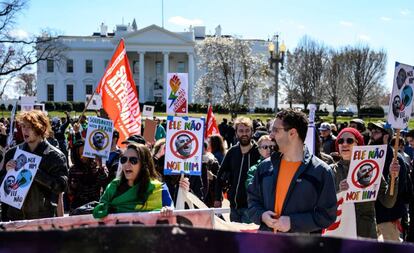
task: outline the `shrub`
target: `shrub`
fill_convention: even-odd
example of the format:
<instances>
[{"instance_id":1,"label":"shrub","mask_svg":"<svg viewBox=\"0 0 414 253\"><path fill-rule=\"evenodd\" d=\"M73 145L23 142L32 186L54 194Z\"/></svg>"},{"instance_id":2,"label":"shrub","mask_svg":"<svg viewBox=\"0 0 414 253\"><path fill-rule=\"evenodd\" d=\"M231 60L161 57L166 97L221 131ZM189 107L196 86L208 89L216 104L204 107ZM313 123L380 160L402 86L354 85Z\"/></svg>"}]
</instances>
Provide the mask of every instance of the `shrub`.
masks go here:
<instances>
[{"instance_id":1,"label":"shrub","mask_svg":"<svg viewBox=\"0 0 414 253\"><path fill-rule=\"evenodd\" d=\"M55 103L52 101L47 101L42 103L46 104L45 105L45 110L48 111L55 111L56 109Z\"/></svg>"},{"instance_id":2,"label":"shrub","mask_svg":"<svg viewBox=\"0 0 414 253\"><path fill-rule=\"evenodd\" d=\"M385 117L385 113L384 110L381 106L374 106L372 107L365 107L361 108L359 112L359 116L362 118L367 117L376 117L381 118Z\"/></svg>"},{"instance_id":3,"label":"shrub","mask_svg":"<svg viewBox=\"0 0 414 253\"><path fill-rule=\"evenodd\" d=\"M73 110L73 106L71 102L63 102L62 105L62 111L67 111L69 112Z\"/></svg>"}]
</instances>

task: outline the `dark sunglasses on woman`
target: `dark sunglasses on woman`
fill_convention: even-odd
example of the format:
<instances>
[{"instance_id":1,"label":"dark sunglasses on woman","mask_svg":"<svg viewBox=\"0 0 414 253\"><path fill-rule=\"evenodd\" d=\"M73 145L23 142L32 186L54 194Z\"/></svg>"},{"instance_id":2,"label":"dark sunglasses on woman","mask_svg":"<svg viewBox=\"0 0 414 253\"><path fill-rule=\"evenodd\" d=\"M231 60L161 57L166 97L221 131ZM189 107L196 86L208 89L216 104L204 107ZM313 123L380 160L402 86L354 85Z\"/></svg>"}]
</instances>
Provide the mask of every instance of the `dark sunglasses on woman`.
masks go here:
<instances>
[{"instance_id":1,"label":"dark sunglasses on woman","mask_svg":"<svg viewBox=\"0 0 414 253\"><path fill-rule=\"evenodd\" d=\"M139 160L138 161L138 157L132 157L122 156L120 159L120 163L123 164L125 164L129 159L129 161L132 165L136 165L137 164Z\"/></svg>"},{"instance_id":2,"label":"dark sunglasses on woman","mask_svg":"<svg viewBox=\"0 0 414 253\"><path fill-rule=\"evenodd\" d=\"M267 150L267 149L274 150L275 149L275 145L264 145L259 147L262 149Z\"/></svg>"},{"instance_id":3,"label":"dark sunglasses on woman","mask_svg":"<svg viewBox=\"0 0 414 253\"><path fill-rule=\"evenodd\" d=\"M352 138L345 138L347 139L342 138L338 140L338 144L344 144L345 140L347 144L352 144L356 141Z\"/></svg>"}]
</instances>

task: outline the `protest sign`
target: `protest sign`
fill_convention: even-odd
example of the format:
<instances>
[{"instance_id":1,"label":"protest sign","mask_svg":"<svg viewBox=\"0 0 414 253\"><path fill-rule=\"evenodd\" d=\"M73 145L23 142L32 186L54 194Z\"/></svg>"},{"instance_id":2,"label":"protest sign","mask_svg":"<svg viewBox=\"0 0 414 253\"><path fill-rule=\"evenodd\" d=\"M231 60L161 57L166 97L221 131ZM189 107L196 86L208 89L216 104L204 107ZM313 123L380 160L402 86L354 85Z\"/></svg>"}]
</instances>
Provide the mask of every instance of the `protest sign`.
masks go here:
<instances>
[{"instance_id":1,"label":"protest sign","mask_svg":"<svg viewBox=\"0 0 414 253\"><path fill-rule=\"evenodd\" d=\"M144 105L143 107L142 116L149 118L152 118L154 113L154 108L156 107L148 105Z\"/></svg>"},{"instance_id":2,"label":"protest sign","mask_svg":"<svg viewBox=\"0 0 414 253\"><path fill-rule=\"evenodd\" d=\"M17 148L15 154L13 158L16 162L16 168L8 170L6 175L0 187L0 198L1 202L5 203L18 209L22 207L25 199L33 181L39 166L41 159L41 157Z\"/></svg>"},{"instance_id":3,"label":"protest sign","mask_svg":"<svg viewBox=\"0 0 414 253\"><path fill-rule=\"evenodd\" d=\"M100 110L102 107L102 103L101 96L99 94L95 94L94 93L93 98L92 95L86 95L86 99L85 104L87 104L87 110ZM92 100L91 100L88 105L88 102L91 98L92 97Z\"/></svg>"},{"instance_id":4,"label":"protest sign","mask_svg":"<svg viewBox=\"0 0 414 253\"><path fill-rule=\"evenodd\" d=\"M167 118L167 126L166 149L164 169L164 175L176 175L182 173L193 175L201 175L202 157L204 126L205 122L204 118L179 117L169 116Z\"/></svg>"},{"instance_id":5,"label":"protest sign","mask_svg":"<svg viewBox=\"0 0 414 253\"><path fill-rule=\"evenodd\" d=\"M112 120L105 119L97 117L88 117L88 127L86 136L85 141L83 156L93 158L97 156L107 159L109 158L110 150L112 141L113 129L114 129Z\"/></svg>"},{"instance_id":6,"label":"protest sign","mask_svg":"<svg viewBox=\"0 0 414 253\"><path fill-rule=\"evenodd\" d=\"M392 127L396 129L396 140L394 148L394 159L397 159L397 152L399 145L400 130L408 127L408 125L412 110L413 92L414 85L413 84L414 80L413 67L408 65L397 62L396 61L393 83L392 95L390 97L388 117L388 122ZM391 185L390 184L391 189L390 193L391 197L394 193L395 176L392 176Z\"/></svg>"},{"instance_id":7,"label":"protest sign","mask_svg":"<svg viewBox=\"0 0 414 253\"><path fill-rule=\"evenodd\" d=\"M389 103L388 122L393 128L398 129L405 129L408 125L408 124L412 110L413 93L414 85L413 86L414 80L414 67L396 62L393 83L392 95L391 95Z\"/></svg>"},{"instance_id":8,"label":"protest sign","mask_svg":"<svg viewBox=\"0 0 414 253\"><path fill-rule=\"evenodd\" d=\"M344 238L357 239L356 221L355 208L355 203L345 203L344 200L345 195L343 191L337 194L337 216L336 221L327 228L322 230L322 236L326 236Z\"/></svg>"},{"instance_id":9,"label":"protest sign","mask_svg":"<svg viewBox=\"0 0 414 253\"><path fill-rule=\"evenodd\" d=\"M384 166L387 150L387 145L378 145L374 146L353 146L352 155L347 180L349 187L345 194L345 202L362 202L375 201L377 198L382 176L382 171Z\"/></svg>"},{"instance_id":10,"label":"protest sign","mask_svg":"<svg viewBox=\"0 0 414 253\"><path fill-rule=\"evenodd\" d=\"M155 141L155 135L157 124L158 123L154 120L146 119L145 122L144 134L143 136L146 141L150 143L154 143Z\"/></svg>"},{"instance_id":11,"label":"protest sign","mask_svg":"<svg viewBox=\"0 0 414 253\"><path fill-rule=\"evenodd\" d=\"M166 84L167 89L166 96L167 96L166 100L167 112L168 115L180 114L184 114L188 113L188 73L168 73L167 76L167 86Z\"/></svg>"}]
</instances>

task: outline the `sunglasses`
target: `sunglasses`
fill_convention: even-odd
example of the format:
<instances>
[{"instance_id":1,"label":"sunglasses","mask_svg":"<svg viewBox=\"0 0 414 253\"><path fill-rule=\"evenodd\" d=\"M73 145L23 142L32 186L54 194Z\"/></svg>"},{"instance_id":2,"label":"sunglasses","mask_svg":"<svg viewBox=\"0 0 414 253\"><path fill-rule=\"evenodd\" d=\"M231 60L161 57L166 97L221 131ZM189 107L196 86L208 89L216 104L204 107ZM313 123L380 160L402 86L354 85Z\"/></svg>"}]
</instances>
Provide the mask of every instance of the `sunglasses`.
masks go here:
<instances>
[{"instance_id":1,"label":"sunglasses","mask_svg":"<svg viewBox=\"0 0 414 253\"><path fill-rule=\"evenodd\" d=\"M344 144L345 141L347 144L352 144L356 141L352 138L345 138L347 139L342 138L338 140L338 144Z\"/></svg>"},{"instance_id":2,"label":"sunglasses","mask_svg":"<svg viewBox=\"0 0 414 253\"><path fill-rule=\"evenodd\" d=\"M122 156L120 159L120 163L123 164L125 164L129 159L129 161L132 165L136 165L137 164L139 160L138 157L132 157Z\"/></svg>"},{"instance_id":3,"label":"sunglasses","mask_svg":"<svg viewBox=\"0 0 414 253\"><path fill-rule=\"evenodd\" d=\"M275 145L264 145L259 147L262 149L267 150L267 149L274 150L275 149Z\"/></svg>"}]
</instances>

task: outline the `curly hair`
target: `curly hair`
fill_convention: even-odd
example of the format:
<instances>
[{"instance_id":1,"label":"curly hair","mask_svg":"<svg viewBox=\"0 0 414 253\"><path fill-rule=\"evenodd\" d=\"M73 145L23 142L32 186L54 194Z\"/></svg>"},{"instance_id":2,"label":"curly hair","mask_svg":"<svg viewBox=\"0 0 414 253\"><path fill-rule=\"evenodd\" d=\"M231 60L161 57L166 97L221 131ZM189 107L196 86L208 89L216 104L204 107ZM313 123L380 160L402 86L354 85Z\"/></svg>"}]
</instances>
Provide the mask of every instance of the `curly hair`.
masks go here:
<instances>
[{"instance_id":1,"label":"curly hair","mask_svg":"<svg viewBox=\"0 0 414 253\"><path fill-rule=\"evenodd\" d=\"M48 118L42 111L36 110L30 110L32 111L28 111L20 112L16 118L17 122L20 124L24 122L28 123L31 127L35 133L43 138L47 138L49 135L50 130L51 132L51 127L50 122Z\"/></svg>"}]
</instances>

